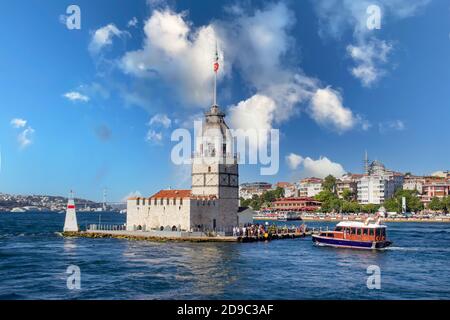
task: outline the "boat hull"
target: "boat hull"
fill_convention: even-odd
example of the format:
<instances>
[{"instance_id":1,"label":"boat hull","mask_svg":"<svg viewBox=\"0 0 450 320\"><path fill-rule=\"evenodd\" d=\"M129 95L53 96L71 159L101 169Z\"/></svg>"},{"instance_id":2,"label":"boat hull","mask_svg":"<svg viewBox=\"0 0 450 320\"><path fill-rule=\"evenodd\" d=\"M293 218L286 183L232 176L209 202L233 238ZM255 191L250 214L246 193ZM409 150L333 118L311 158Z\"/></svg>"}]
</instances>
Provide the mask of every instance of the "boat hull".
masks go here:
<instances>
[{"instance_id":1,"label":"boat hull","mask_svg":"<svg viewBox=\"0 0 450 320\"><path fill-rule=\"evenodd\" d=\"M314 235L312 237L313 242L317 245L323 246L327 246L341 248L367 249L370 250L378 249L382 249L386 248L393 243L390 241L359 241L343 239L332 238Z\"/></svg>"}]
</instances>

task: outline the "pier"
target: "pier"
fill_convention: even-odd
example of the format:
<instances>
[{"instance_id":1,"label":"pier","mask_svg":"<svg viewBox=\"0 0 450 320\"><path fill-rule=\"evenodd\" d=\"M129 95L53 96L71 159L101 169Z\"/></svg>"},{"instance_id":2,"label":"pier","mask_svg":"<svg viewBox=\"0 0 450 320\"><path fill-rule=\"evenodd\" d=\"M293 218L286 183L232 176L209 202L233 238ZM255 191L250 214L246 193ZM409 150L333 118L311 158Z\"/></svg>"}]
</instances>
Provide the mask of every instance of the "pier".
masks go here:
<instances>
[{"instance_id":1,"label":"pier","mask_svg":"<svg viewBox=\"0 0 450 320\"><path fill-rule=\"evenodd\" d=\"M260 235L247 235L231 236L206 232L169 231L159 231L155 230L145 231L126 231L122 225L117 226L111 225L107 226L87 227L85 231L69 232L63 232L61 236L68 237L103 238L111 238L133 240L139 240L159 242L166 242L170 241L177 242L228 242L243 243L278 240L289 239L304 238L312 235L315 231L308 230L299 232L298 230L282 229L276 229Z\"/></svg>"}]
</instances>

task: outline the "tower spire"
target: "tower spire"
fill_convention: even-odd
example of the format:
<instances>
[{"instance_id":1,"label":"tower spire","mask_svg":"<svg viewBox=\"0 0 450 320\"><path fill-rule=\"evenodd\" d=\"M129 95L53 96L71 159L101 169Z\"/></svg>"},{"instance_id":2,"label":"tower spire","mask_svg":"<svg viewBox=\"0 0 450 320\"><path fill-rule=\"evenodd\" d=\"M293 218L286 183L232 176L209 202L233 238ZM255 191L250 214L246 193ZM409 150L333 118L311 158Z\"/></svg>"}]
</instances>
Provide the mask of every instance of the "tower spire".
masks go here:
<instances>
[{"instance_id":1,"label":"tower spire","mask_svg":"<svg viewBox=\"0 0 450 320\"><path fill-rule=\"evenodd\" d=\"M217 46L217 39L216 42L215 47L215 51L214 70L214 85L213 102L213 106L217 106L217 73L219 69L219 58Z\"/></svg>"}]
</instances>

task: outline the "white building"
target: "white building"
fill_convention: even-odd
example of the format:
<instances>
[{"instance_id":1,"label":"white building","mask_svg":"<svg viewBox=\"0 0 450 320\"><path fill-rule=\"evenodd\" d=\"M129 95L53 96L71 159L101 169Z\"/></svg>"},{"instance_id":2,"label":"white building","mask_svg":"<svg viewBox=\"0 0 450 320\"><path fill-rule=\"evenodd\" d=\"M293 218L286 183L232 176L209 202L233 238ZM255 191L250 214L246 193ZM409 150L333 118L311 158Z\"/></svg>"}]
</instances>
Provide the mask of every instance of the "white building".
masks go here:
<instances>
[{"instance_id":1,"label":"white building","mask_svg":"<svg viewBox=\"0 0 450 320\"><path fill-rule=\"evenodd\" d=\"M370 165L368 169L368 175L365 175L358 180L357 187L357 199L360 204L382 204L387 199L393 196L396 190L403 186L403 175L399 173L388 170L385 167L381 162L375 160Z\"/></svg>"},{"instance_id":2,"label":"white building","mask_svg":"<svg viewBox=\"0 0 450 320\"><path fill-rule=\"evenodd\" d=\"M309 178L303 179L301 180L298 185L298 189L299 197L307 197L311 198L323 191L322 184L323 180L322 179L311 177L313 178Z\"/></svg>"},{"instance_id":3,"label":"white building","mask_svg":"<svg viewBox=\"0 0 450 320\"><path fill-rule=\"evenodd\" d=\"M224 119L225 115L220 111L218 106L213 105L205 115L201 136L196 137L196 150L192 158L192 190L162 190L147 198L134 198L128 199L127 208L127 230L163 230L192 231L196 230L209 231L213 230L230 232L238 223L237 216L239 206L238 189L238 170L237 157L233 151L233 140Z\"/></svg>"}]
</instances>

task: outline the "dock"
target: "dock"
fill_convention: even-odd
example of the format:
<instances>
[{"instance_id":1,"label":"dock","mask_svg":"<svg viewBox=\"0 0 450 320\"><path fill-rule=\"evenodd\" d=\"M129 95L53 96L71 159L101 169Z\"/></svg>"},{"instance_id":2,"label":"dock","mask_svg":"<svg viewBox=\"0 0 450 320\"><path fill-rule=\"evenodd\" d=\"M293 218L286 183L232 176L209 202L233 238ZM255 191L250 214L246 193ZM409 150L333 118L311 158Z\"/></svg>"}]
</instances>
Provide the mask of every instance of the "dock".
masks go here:
<instances>
[{"instance_id":1,"label":"dock","mask_svg":"<svg viewBox=\"0 0 450 320\"><path fill-rule=\"evenodd\" d=\"M196 232L170 232L148 231L136 231L114 230L85 230L87 231L69 232L63 232L61 236L66 237L102 238L110 238L131 240L136 241L141 240L145 241L162 242L224 242L243 243L289 239L304 238L312 235L312 231L302 232L271 233L263 236L232 236L216 235L212 236L204 233Z\"/></svg>"}]
</instances>

